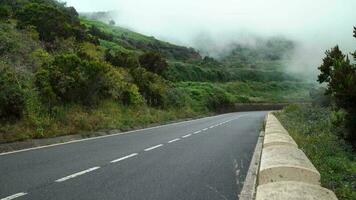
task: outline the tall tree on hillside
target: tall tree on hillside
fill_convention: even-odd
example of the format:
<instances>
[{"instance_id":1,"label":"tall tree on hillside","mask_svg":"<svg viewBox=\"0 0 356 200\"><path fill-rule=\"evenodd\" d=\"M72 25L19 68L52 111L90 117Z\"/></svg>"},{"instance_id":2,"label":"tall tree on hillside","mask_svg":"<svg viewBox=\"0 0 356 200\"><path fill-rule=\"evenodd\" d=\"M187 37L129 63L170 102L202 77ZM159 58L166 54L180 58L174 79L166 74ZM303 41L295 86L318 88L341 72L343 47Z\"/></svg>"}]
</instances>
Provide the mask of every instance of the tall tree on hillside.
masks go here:
<instances>
[{"instance_id":1,"label":"tall tree on hillside","mask_svg":"<svg viewBox=\"0 0 356 200\"><path fill-rule=\"evenodd\" d=\"M343 109L347 112L346 121L346 125L349 130L348 134L345 135L346 139L356 144L356 65L351 63L348 57L342 53L338 46L337 46L326 52L326 56L323 60L323 64L318 68L321 72L317 80L321 83L327 83L327 94L331 96L337 106ZM356 38L356 28L354 32Z\"/></svg>"}]
</instances>

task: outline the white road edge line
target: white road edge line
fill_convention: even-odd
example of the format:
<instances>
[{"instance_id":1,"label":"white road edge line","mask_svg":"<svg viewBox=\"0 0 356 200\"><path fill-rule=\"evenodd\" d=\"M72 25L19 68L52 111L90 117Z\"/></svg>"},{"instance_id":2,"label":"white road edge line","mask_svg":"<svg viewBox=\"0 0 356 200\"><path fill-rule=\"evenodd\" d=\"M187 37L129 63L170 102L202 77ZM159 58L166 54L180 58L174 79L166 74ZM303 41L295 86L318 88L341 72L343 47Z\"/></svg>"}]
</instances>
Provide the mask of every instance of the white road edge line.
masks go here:
<instances>
[{"instance_id":1,"label":"white road edge line","mask_svg":"<svg viewBox=\"0 0 356 200\"><path fill-rule=\"evenodd\" d=\"M21 192L22 193L18 193L4 198L0 199L1 200L10 200L23 196L27 195L27 193Z\"/></svg>"},{"instance_id":2,"label":"white road edge line","mask_svg":"<svg viewBox=\"0 0 356 200\"><path fill-rule=\"evenodd\" d=\"M138 153L134 153L132 154L131 154L127 156L125 156L115 160L113 160L109 163L114 163L127 159L138 155Z\"/></svg>"},{"instance_id":3,"label":"white road edge line","mask_svg":"<svg viewBox=\"0 0 356 200\"><path fill-rule=\"evenodd\" d=\"M146 149L143 151L151 151L152 150L163 146L163 144L160 144Z\"/></svg>"},{"instance_id":4,"label":"white road edge line","mask_svg":"<svg viewBox=\"0 0 356 200\"><path fill-rule=\"evenodd\" d=\"M226 114L218 115L206 117L201 118L197 119L190 120L166 124L153 127L151 127L140 129L124 132L117 133L101 136L94 137L76 140L60 143L47 145L43 146L35 147L19 150L17 150L9 152L0 153L0 156L17 153L35 150L52 147L76 143L93 140L110 137L126 134L132 133L149 130L175 125L183 124L197 121L207 119L219 117L227 115L229 115L232 113L228 113Z\"/></svg>"},{"instance_id":5,"label":"white road edge line","mask_svg":"<svg viewBox=\"0 0 356 200\"><path fill-rule=\"evenodd\" d=\"M188 135L182 136L182 138L186 138L192 136L192 134L186 134Z\"/></svg>"},{"instance_id":6,"label":"white road edge line","mask_svg":"<svg viewBox=\"0 0 356 200\"><path fill-rule=\"evenodd\" d=\"M55 181L56 182L63 182L70 179L74 178L78 176L80 176L93 171L98 169L101 167L95 167L88 169L74 174L64 177Z\"/></svg>"},{"instance_id":7,"label":"white road edge line","mask_svg":"<svg viewBox=\"0 0 356 200\"><path fill-rule=\"evenodd\" d=\"M175 139L174 139L168 142L168 143L172 143L180 140L181 139L177 138Z\"/></svg>"}]
</instances>

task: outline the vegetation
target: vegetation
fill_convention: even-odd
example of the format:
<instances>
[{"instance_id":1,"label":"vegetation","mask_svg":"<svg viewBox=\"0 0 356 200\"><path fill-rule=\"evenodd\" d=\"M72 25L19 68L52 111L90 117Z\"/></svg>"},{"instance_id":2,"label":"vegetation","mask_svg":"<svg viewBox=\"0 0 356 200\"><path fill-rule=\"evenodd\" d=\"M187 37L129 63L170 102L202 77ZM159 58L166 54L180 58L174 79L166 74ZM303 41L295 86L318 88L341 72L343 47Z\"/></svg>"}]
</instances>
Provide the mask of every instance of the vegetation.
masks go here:
<instances>
[{"instance_id":1,"label":"vegetation","mask_svg":"<svg viewBox=\"0 0 356 200\"><path fill-rule=\"evenodd\" d=\"M232 110L235 103L290 102L307 100L307 92L310 85L285 74L281 69L285 52L293 46L289 41L273 39L265 42L263 46L256 48L237 46L231 54L219 60L209 57L202 57L196 50L168 43L119 27L101 12L99 18L104 20L108 24L79 17L75 9L55 0L2 0L0 6L1 15L0 30L0 143L35 138L51 137L101 129L126 129L141 125Z\"/></svg>"},{"instance_id":2,"label":"vegetation","mask_svg":"<svg viewBox=\"0 0 356 200\"><path fill-rule=\"evenodd\" d=\"M308 157L319 171L321 175L321 182L323 186L334 191L339 199L348 200L356 199L356 184L355 180L356 168L356 151L339 136L342 136L345 130L343 125L344 121L344 113L340 111L333 111L327 107L293 105L284 109L282 112L276 113L278 117L302 150L305 152Z\"/></svg>"},{"instance_id":3,"label":"vegetation","mask_svg":"<svg viewBox=\"0 0 356 200\"><path fill-rule=\"evenodd\" d=\"M346 112L346 126L348 130L344 137L351 142L356 146L356 64L351 64L349 58L341 52L338 46L337 46L326 52L326 56L323 61L323 64L319 68L321 72L318 81L321 83L327 83L326 95L330 95L338 108L344 109ZM356 54L353 55L356 61ZM356 27L355 32L356 34Z\"/></svg>"}]
</instances>

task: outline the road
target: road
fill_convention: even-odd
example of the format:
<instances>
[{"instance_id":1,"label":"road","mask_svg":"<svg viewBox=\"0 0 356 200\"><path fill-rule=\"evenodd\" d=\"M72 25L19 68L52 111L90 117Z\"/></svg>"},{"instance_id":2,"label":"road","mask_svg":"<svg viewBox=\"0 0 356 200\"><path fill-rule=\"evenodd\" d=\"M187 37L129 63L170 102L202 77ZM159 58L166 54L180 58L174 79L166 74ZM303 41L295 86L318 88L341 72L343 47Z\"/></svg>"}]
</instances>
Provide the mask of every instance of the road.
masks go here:
<instances>
[{"instance_id":1,"label":"road","mask_svg":"<svg viewBox=\"0 0 356 200\"><path fill-rule=\"evenodd\" d=\"M138 200L185 200L236 199L242 187L257 140L263 119L267 112L243 112L239 113L232 113L135 131L125 134L120 134L49 147L26 151L0 155L0 200L20 199L45 200L49 199L62 200L117 200L121 199Z\"/></svg>"}]
</instances>

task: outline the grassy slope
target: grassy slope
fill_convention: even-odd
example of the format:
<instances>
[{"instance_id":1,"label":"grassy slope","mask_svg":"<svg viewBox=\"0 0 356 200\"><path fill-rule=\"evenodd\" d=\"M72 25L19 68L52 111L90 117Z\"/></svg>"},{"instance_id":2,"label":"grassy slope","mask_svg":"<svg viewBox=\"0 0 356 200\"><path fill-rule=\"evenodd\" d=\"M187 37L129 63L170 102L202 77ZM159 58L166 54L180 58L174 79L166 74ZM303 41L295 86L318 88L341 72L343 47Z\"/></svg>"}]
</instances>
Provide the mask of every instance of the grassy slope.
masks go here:
<instances>
[{"instance_id":1,"label":"grassy slope","mask_svg":"<svg viewBox=\"0 0 356 200\"><path fill-rule=\"evenodd\" d=\"M309 106L290 106L281 112L277 113L277 117L281 120L282 124L286 127L291 135L300 147L308 156L321 174L321 181L323 186L332 190L335 192L339 199L346 200L352 200L356 199L356 152L348 145L344 141L339 139L337 135L343 130L339 126L333 125L336 120L336 115L331 112L328 108L321 108Z\"/></svg>"},{"instance_id":2,"label":"grassy slope","mask_svg":"<svg viewBox=\"0 0 356 200\"><path fill-rule=\"evenodd\" d=\"M105 32L113 34L115 41L109 41L101 40L101 46L107 48L113 48L121 51L138 55L145 51L152 50L159 51L167 58L169 63L179 63L184 66L176 67L176 73L181 77L192 76L193 70L196 77L204 77L202 78L189 78L185 81L179 80L175 81L174 85L188 94L191 101L190 106L186 106L178 109L173 107L162 109L143 106L139 108L135 107L126 107L112 101L105 101L95 108L90 108L77 105L68 105L58 106L55 110L50 113L42 113L38 116L30 116L22 119L16 123L8 122L2 123L0 127L0 142L8 142L36 138L52 137L102 129L109 129L113 128L125 130L134 127L147 125L151 123L163 122L183 118L205 115L211 112L207 109L205 104L207 99L214 100L216 90L227 95L232 101L237 103L258 102L288 102L303 101L307 99L307 89L310 85L299 82L288 81L260 82L245 80L235 80L234 77L229 81L223 80L217 82L214 78L219 70L229 76L230 71L217 67L213 64L201 66L201 56L191 49L160 41L126 29L118 27L109 26L100 22L81 19L82 23L88 26L95 25ZM16 54L27 56L41 49L41 44L34 36L29 39L29 34L18 30L13 27L7 36L7 41L14 43L14 50L11 57L16 58ZM36 58L31 56L31 59L27 59L18 64L19 68L29 65L35 67L41 64ZM32 45L26 52L19 51L24 48L16 48L16 44L19 44L21 40L30 41ZM187 70L183 71L184 67L188 65ZM16 40L10 36L16 36Z\"/></svg>"}]
</instances>

